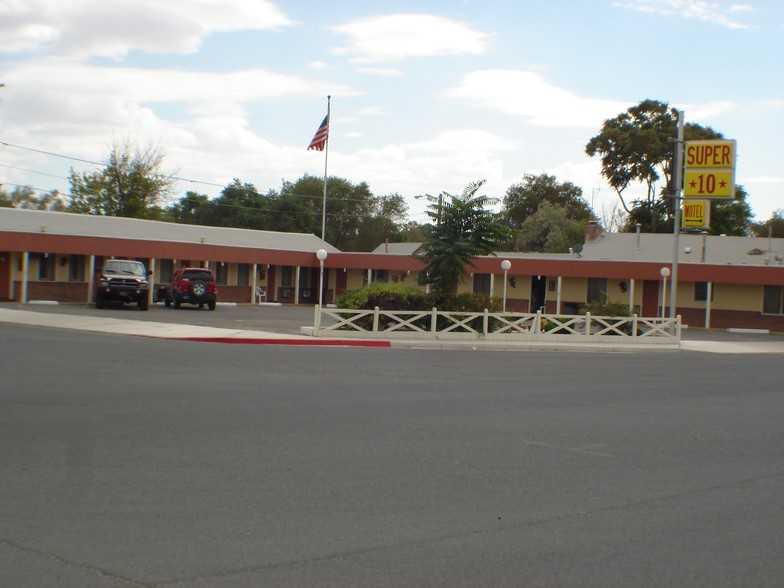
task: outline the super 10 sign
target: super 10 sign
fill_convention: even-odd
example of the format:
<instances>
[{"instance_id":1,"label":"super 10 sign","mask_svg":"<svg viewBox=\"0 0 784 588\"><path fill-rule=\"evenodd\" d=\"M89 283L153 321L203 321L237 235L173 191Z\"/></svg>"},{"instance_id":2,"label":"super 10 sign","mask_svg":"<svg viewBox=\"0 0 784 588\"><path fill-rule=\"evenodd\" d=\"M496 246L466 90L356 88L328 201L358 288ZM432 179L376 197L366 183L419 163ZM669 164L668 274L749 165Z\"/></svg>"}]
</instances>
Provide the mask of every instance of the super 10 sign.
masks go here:
<instances>
[{"instance_id":1,"label":"super 10 sign","mask_svg":"<svg viewBox=\"0 0 784 588\"><path fill-rule=\"evenodd\" d=\"M736 142L731 140L686 141L684 182L683 193L684 198L717 199L734 199L735 183L735 172Z\"/></svg>"}]
</instances>

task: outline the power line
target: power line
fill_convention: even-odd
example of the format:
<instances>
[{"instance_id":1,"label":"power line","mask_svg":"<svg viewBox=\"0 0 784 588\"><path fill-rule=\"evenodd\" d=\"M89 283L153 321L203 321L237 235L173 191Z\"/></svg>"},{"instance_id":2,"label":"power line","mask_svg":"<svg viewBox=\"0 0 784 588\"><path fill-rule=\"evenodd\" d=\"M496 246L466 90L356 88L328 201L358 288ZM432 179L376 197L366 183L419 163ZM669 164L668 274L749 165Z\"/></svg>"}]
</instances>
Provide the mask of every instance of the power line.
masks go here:
<instances>
[{"instance_id":1,"label":"power line","mask_svg":"<svg viewBox=\"0 0 784 588\"><path fill-rule=\"evenodd\" d=\"M44 172L37 171L10 165L6 164L0 164L0 167L3 167L17 170L35 174L47 176L59 179L68 180L68 178Z\"/></svg>"}]
</instances>

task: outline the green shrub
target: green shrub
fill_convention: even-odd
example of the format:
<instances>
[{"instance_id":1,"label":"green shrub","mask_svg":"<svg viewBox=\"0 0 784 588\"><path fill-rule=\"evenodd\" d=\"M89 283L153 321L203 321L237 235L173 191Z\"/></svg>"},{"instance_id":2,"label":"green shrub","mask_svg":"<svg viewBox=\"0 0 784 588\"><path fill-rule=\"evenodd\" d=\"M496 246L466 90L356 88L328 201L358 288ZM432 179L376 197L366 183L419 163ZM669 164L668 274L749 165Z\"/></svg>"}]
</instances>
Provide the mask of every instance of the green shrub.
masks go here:
<instances>
[{"instance_id":1,"label":"green shrub","mask_svg":"<svg viewBox=\"0 0 784 588\"><path fill-rule=\"evenodd\" d=\"M428 294L415 287L399 283L377 282L370 285L350 291L337 299L336 304L339 308L357 310L373 310L377 306L380 310L393 311L426 311L436 307L439 311L462 312L468 313L483 312L486 308L491 312L501 311L499 302L483 294L466 293L438 299L434 294ZM365 317L356 321L357 325L368 330L372 328L372 317ZM419 327L425 329L430 329L430 317L423 317L414 323ZM470 326L480 332L482 327L482 318L471 320ZM446 328L450 323L445 317L438 317L438 329ZM383 329L395 322L390 320L385 324L380 324L378 328Z\"/></svg>"},{"instance_id":2,"label":"green shrub","mask_svg":"<svg viewBox=\"0 0 784 588\"><path fill-rule=\"evenodd\" d=\"M606 295L602 297L602 301L589 303L578 310L581 315L590 312L591 315L601 316L622 317L632 316L629 306L622 303L608 301Z\"/></svg>"},{"instance_id":3,"label":"green shrub","mask_svg":"<svg viewBox=\"0 0 784 588\"><path fill-rule=\"evenodd\" d=\"M339 308L352 309L373 309L377 306L383 310L427 310L432 308L430 297L418 288L404 284L387 282L375 282L371 285L350 291L338 298L336 303Z\"/></svg>"}]
</instances>

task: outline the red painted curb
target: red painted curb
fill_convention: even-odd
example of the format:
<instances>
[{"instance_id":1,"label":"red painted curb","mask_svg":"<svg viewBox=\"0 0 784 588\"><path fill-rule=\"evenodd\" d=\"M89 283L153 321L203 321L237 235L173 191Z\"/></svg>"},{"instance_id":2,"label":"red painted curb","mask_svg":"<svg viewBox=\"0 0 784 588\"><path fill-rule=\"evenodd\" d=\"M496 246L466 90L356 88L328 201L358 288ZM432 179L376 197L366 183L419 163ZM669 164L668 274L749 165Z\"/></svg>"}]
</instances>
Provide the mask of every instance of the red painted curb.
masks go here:
<instances>
[{"instance_id":1,"label":"red painted curb","mask_svg":"<svg viewBox=\"0 0 784 588\"><path fill-rule=\"evenodd\" d=\"M328 339L323 340L317 339L312 340L308 339L282 339L260 338L241 338L219 337L185 337L176 339L178 340L200 342L220 343L243 344L280 345L315 346L340 346L363 347L386 348L392 347L390 341L375 341Z\"/></svg>"}]
</instances>

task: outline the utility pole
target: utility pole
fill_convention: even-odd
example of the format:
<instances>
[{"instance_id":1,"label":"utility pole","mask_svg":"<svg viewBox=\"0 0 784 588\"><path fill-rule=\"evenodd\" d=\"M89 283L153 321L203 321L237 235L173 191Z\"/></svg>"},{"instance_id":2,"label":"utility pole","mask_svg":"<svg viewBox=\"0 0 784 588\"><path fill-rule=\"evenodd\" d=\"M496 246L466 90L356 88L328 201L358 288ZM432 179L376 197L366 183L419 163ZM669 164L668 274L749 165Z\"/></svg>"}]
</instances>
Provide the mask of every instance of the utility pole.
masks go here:
<instances>
[{"instance_id":1,"label":"utility pole","mask_svg":"<svg viewBox=\"0 0 784 588\"><path fill-rule=\"evenodd\" d=\"M675 150L673 170L673 192L672 196L675 210L674 215L673 239L674 245L673 258L671 276L670 310L669 314L671 319L675 319L676 315L676 297L678 278L679 241L681 217L682 187L682 174L684 139L683 134L684 130L683 115L683 111L677 111L677 136Z\"/></svg>"}]
</instances>

